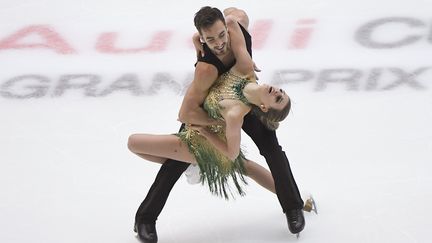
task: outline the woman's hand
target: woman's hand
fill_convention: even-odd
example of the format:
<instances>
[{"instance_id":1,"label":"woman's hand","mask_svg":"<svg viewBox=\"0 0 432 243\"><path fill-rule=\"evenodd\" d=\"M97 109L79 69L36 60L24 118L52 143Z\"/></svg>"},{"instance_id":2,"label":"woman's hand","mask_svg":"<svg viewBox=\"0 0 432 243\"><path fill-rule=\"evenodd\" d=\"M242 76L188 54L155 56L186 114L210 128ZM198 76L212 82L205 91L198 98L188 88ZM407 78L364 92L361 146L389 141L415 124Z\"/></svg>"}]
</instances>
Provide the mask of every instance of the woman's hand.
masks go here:
<instances>
[{"instance_id":1,"label":"woman's hand","mask_svg":"<svg viewBox=\"0 0 432 243\"><path fill-rule=\"evenodd\" d=\"M255 76L256 80L260 80L259 79L257 75L256 72L261 72L261 68L260 70L256 65L254 61L253 63L253 67L255 72Z\"/></svg>"},{"instance_id":2,"label":"woman's hand","mask_svg":"<svg viewBox=\"0 0 432 243\"><path fill-rule=\"evenodd\" d=\"M200 37L199 33L195 33L192 38L192 41L196 51L197 56L205 57L204 56L204 51L202 43L200 39Z\"/></svg>"}]
</instances>

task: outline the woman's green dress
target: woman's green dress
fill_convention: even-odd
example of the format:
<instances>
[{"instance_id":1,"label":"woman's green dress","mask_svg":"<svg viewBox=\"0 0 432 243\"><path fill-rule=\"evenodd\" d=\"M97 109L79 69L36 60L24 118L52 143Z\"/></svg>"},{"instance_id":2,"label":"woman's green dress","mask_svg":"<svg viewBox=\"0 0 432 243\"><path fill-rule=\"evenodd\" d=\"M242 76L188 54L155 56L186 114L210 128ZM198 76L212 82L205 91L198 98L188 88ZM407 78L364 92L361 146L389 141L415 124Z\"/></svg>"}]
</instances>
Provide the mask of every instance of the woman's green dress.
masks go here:
<instances>
[{"instance_id":1,"label":"woman's green dress","mask_svg":"<svg viewBox=\"0 0 432 243\"><path fill-rule=\"evenodd\" d=\"M231 179L241 197L245 194L241 184L247 184L244 177L245 173L244 163L245 157L241 151L239 155L234 161L231 160L220 152L208 141L194 130L190 129L186 125L186 128L177 134L184 143L188 145L189 150L195 157L200 169L202 183L207 183L211 192L219 196L229 199L228 191L233 197L229 181ZM243 89L247 83L251 81L233 74L234 73L228 72L223 74L218 78L210 89L203 106L210 118L223 120L221 110L225 108L220 105L220 101L227 99L239 100L248 105L250 104L243 94ZM218 135L222 140L226 141L224 126L213 125L208 128Z\"/></svg>"}]
</instances>

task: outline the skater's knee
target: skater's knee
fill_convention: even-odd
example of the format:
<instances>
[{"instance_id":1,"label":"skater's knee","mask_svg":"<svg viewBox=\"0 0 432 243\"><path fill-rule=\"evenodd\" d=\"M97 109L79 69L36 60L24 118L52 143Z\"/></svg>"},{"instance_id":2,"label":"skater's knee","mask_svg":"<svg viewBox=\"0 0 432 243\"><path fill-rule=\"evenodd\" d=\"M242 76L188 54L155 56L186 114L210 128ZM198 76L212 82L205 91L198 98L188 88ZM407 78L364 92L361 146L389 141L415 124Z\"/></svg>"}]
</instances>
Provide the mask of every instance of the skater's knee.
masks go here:
<instances>
[{"instance_id":1,"label":"skater's knee","mask_svg":"<svg viewBox=\"0 0 432 243\"><path fill-rule=\"evenodd\" d=\"M225 17L230 16L234 16L238 18L243 18L247 17L247 15L245 11L241 9L234 7L229 7L223 10L223 12Z\"/></svg>"},{"instance_id":2,"label":"skater's knee","mask_svg":"<svg viewBox=\"0 0 432 243\"><path fill-rule=\"evenodd\" d=\"M128 141L127 145L128 149L132 152L135 152L136 151L136 147L138 143L138 139L139 135L137 134L133 134L128 137Z\"/></svg>"},{"instance_id":3,"label":"skater's knee","mask_svg":"<svg viewBox=\"0 0 432 243\"><path fill-rule=\"evenodd\" d=\"M226 17L232 13L233 12L239 9L235 7L229 7L223 10L223 12L224 16Z\"/></svg>"},{"instance_id":4,"label":"skater's knee","mask_svg":"<svg viewBox=\"0 0 432 243\"><path fill-rule=\"evenodd\" d=\"M230 17L235 19L238 22L245 28L247 29L249 24L249 21L248 16L244 10L237 8L233 7L229 7L229 8L224 9L223 14L224 12L225 17L230 16Z\"/></svg>"}]
</instances>

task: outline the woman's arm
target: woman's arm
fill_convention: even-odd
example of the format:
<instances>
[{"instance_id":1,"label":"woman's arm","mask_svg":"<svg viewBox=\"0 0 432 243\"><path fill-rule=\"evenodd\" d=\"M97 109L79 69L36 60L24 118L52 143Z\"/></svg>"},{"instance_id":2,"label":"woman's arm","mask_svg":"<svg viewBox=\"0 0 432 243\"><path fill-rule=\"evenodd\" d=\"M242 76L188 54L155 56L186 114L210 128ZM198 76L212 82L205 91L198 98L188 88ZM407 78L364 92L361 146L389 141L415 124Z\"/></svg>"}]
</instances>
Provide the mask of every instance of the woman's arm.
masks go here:
<instances>
[{"instance_id":1,"label":"woman's arm","mask_svg":"<svg viewBox=\"0 0 432 243\"><path fill-rule=\"evenodd\" d=\"M226 128L226 137L227 155L229 158L233 160L239 156L240 150L241 132L241 128L243 124L243 115L239 116L239 111L237 113L235 109L231 109L225 116Z\"/></svg>"},{"instance_id":2,"label":"woman's arm","mask_svg":"<svg viewBox=\"0 0 432 243\"><path fill-rule=\"evenodd\" d=\"M236 59L236 63L233 68L238 72L245 75L249 75L253 74L254 70L254 64L250 55L247 50L245 41L243 33L235 18L226 17L226 22L228 30L230 36L230 40L231 48Z\"/></svg>"},{"instance_id":3,"label":"woman's arm","mask_svg":"<svg viewBox=\"0 0 432 243\"><path fill-rule=\"evenodd\" d=\"M243 122L243 118L248 110L244 107L240 105L236 105L230 108L231 109L224 114L226 134L226 142L221 139L218 135L208 130L204 127L196 126L192 125L191 128L199 131L201 135L205 137L210 143L214 145L216 149L217 149L231 160L235 160L238 156L240 152L241 129Z\"/></svg>"},{"instance_id":4,"label":"woman's arm","mask_svg":"<svg viewBox=\"0 0 432 243\"><path fill-rule=\"evenodd\" d=\"M195 48L197 56L205 57L204 56L203 43L201 41L200 36L198 32L197 32L193 34L192 41Z\"/></svg>"}]
</instances>

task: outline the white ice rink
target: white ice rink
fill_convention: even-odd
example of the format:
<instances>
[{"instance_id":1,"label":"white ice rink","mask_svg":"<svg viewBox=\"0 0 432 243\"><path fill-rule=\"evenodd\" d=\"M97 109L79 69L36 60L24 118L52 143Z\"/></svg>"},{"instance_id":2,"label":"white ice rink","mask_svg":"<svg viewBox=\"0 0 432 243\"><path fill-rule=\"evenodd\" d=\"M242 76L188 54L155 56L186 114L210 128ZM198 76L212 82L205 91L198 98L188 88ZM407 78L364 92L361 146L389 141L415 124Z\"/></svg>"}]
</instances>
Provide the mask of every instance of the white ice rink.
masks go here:
<instances>
[{"instance_id":1,"label":"white ice rink","mask_svg":"<svg viewBox=\"0 0 432 243\"><path fill-rule=\"evenodd\" d=\"M260 82L276 84L284 88L293 100L292 112L276 133L287 154L300 191L313 194L318 204L319 215L306 213L306 227L298 240L289 232L277 198L250 180L246 197L229 202L211 195L205 186L187 184L184 175L177 182L157 223L159 243L268 243L272 242L431 243L432 189L432 2L428 0L326 0L213 1L75 0L0 0L0 243L129 243L139 242L132 231L135 211L145 196L160 166L141 159L129 152L126 146L128 136L133 133L175 133L180 125L176 120L183 93L192 76L195 59L190 39L194 32L193 15L201 6L210 5L221 9L232 6L245 9L249 15L254 44L254 60L263 71L259 74ZM249 158L267 166L250 139L244 134L242 141Z\"/></svg>"}]
</instances>

